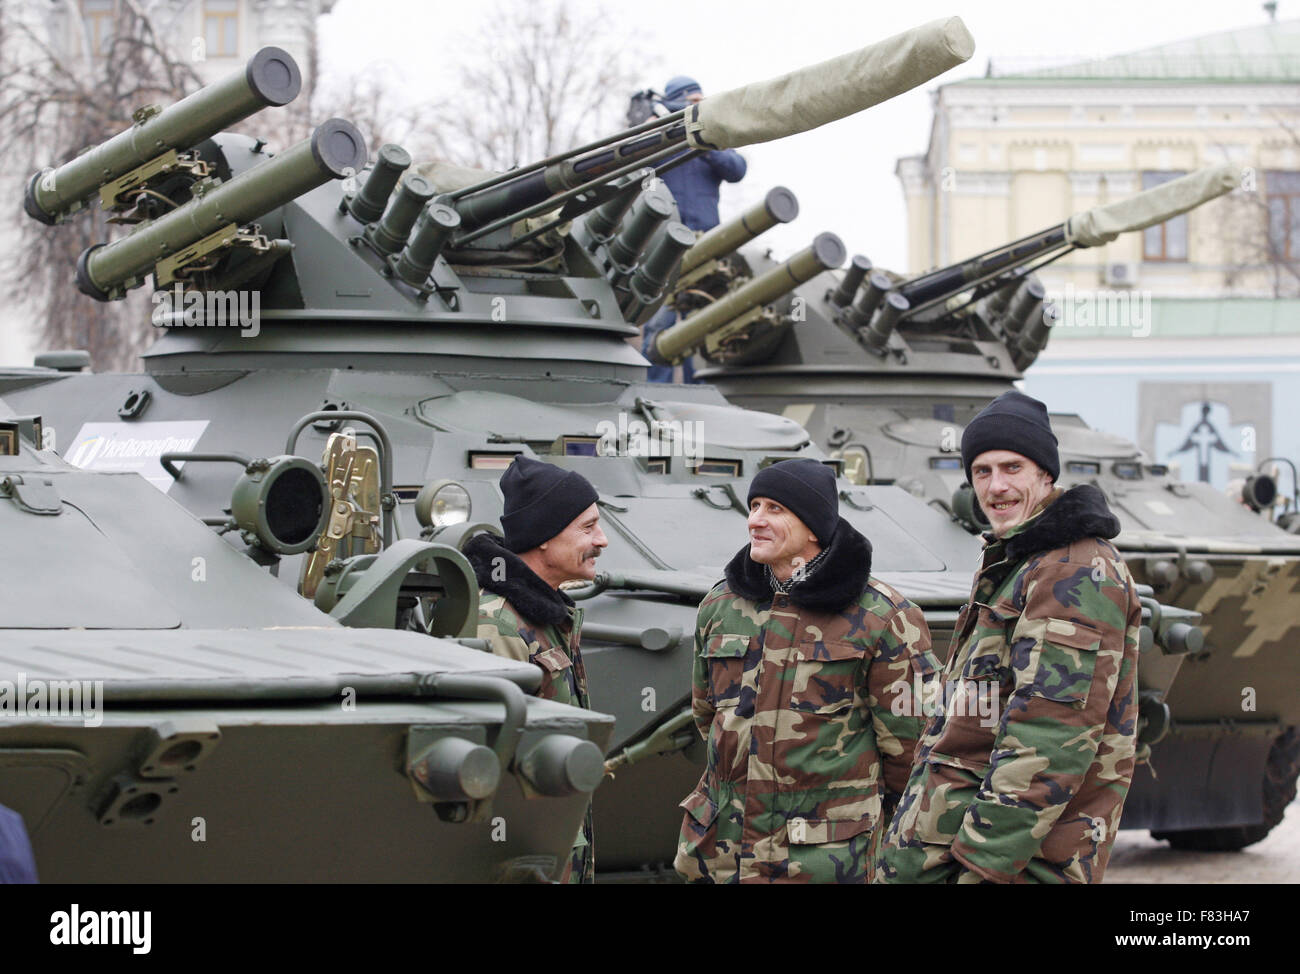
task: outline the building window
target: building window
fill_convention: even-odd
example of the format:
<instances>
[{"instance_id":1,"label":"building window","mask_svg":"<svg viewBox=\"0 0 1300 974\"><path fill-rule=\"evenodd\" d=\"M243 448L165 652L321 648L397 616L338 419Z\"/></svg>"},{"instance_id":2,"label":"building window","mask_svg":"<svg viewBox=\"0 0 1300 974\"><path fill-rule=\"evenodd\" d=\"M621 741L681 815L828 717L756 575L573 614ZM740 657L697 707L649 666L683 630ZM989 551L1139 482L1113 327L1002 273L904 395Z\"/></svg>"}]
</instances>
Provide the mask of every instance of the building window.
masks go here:
<instances>
[{"instance_id":1,"label":"building window","mask_svg":"<svg viewBox=\"0 0 1300 974\"><path fill-rule=\"evenodd\" d=\"M1300 259L1300 171L1266 171L1265 184L1268 212L1270 250L1274 260L1291 261Z\"/></svg>"},{"instance_id":2,"label":"building window","mask_svg":"<svg viewBox=\"0 0 1300 974\"><path fill-rule=\"evenodd\" d=\"M1148 261L1186 261L1188 257L1187 243L1188 233L1188 217L1184 214L1148 228L1143 233L1143 260ZM1185 175L1183 171L1143 171L1142 176L1142 189L1146 190Z\"/></svg>"},{"instance_id":3,"label":"building window","mask_svg":"<svg viewBox=\"0 0 1300 974\"><path fill-rule=\"evenodd\" d=\"M114 26L115 0L81 0L80 7L89 50L93 55L102 56L107 54L112 40Z\"/></svg>"},{"instance_id":4,"label":"building window","mask_svg":"<svg viewBox=\"0 0 1300 974\"><path fill-rule=\"evenodd\" d=\"M238 12L239 0L204 0L204 21L206 52L207 57L219 57L234 56L238 55Z\"/></svg>"}]
</instances>

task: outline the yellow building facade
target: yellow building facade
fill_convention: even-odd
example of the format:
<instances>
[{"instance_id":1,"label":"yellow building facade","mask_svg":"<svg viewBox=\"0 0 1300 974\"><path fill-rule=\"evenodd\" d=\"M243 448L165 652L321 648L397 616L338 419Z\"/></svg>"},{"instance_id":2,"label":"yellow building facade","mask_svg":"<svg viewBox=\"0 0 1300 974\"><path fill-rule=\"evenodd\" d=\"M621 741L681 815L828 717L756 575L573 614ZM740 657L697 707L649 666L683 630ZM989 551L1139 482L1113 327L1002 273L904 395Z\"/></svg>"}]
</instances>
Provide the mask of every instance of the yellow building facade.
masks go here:
<instances>
[{"instance_id":1,"label":"yellow building facade","mask_svg":"<svg viewBox=\"0 0 1300 974\"><path fill-rule=\"evenodd\" d=\"M1162 227L1122 236L1108 246L1078 250L1040 272L1048 290L1138 287L1158 297L1295 296L1299 282L1284 270L1287 263L1300 268L1300 19L1229 32L1088 63L1018 72L991 71L989 76L943 85L933 94L934 118L927 152L898 160L897 170L908 204L910 273L949 264L1058 223L1093 206L1129 196L1176 175L1230 160L1243 168L1240 189Z\"/></svg>"}]
</instances>

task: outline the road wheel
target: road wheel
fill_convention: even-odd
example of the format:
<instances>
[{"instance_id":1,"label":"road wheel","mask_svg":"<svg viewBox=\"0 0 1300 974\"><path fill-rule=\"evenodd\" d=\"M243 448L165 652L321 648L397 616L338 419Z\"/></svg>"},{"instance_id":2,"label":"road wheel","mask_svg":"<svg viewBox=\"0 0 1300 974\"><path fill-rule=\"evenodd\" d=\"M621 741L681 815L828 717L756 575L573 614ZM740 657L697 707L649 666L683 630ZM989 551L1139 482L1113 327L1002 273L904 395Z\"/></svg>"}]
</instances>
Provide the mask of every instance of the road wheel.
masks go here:
<instances>
[{"instance_id":1,"label":"road wheel","mask_svg":"<svg viewBox=\"0 0 1300 974\"><path fill-rule=\"evenodd\" d=\"M1269 751L1263 785L1264 822L1254 825L1204 829L1152 832L1152 838L1169 842L1173 849L1188 851L1236 851L1260 841L1282 820L1287 806L1295 799L1297 792L1297 778L1300 773L1300 728L1291 727L1275 740Z\"/></svg>"}]
</instances>

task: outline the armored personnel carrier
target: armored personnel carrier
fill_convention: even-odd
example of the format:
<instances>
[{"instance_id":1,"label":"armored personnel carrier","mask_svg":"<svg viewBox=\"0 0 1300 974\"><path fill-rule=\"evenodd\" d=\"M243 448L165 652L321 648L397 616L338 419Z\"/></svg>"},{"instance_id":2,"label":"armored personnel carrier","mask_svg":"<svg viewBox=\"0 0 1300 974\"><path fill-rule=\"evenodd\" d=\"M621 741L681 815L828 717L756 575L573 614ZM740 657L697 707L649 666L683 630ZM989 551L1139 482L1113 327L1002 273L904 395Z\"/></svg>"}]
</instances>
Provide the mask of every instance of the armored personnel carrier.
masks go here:
<instances>
[{"instance_id":1,"label":"armored personnel carrier","mask_svg":"<svg viewBox=\"0 0 1300 974\"><path fill-rule=\"evenodd\" d=\"M961 465L959 447L964 424L1029 370L1049 338L1057 314L1034 270L1080 247L1096 245L1162 221L1233 189L1237 173L1228 166L1195 173L1127 200L1112 203L951 266L909 278L873 267L869 259L856 255L845 271L824 271L775 300L763 287L780 275L779 263L756 245L745 247L744 217L718 227L696 245L671 298L685 319L659 336L655 353L667 363L697 352L704 361L696 375L738 404L798 421L858 485L897 485L974 532L988 528ZM1122 818L1124 827L1150 829L1179 848L1236 849L1264 837L1293 796L1300 762L1300 660L1295 651L1300 632L1294 593L1300 570L1300 519L1293 500L1283 505L1275 481L1263 470L1246 482L1240 503L1206 484L1181 482L1128 441L1089 428L1078 416L1057 415L1052 419L1060 444L1062 486L1091 482L1104 490L1124 529L1116 541L1138 582L1151 586L1159 601L1203 614L1204 645L1183 646L1181 670L1162 707L1148 699L1147 723L1161 725L1148 770L1140 772ZM1147 674L1173 662L1158 652L1142 657Z\"/></svg>"},{"instance_id":2,"label":"armored personnel carrier","mask_svg":"<svg viewBox=\"0 0 1300 974\"><path fill-rule=\"evenodd\" d=\"M676 806L700 775L688 716L695 607L745 540L747 481L766 464L809 455L839 467L794 420L736 407L709 386L669 388L645 382L646 362L627 342L659 306L681 260L698 246L656 175L690 153L789 135L869 107L970 57L971 39L957 19L926 26L810 69L712 97L698 105L502 175L472 173L439 164L416 165L400 146L383 146L368 166L357 134L344 120L327 120L309 141L272 157L261 140L223 133L179 104L146 120L129 143L32 176L26 210L38 220L58 222L110 178L114 187L103 203L140 222L127 236L85 251L77 265L77 284L90 300L112 300L153 276L158 337L140 374L97 374L68 352L39 359L42 368L0 375L0 392L20 409L41 410L63 456L87 469L137 469L241 552L266 560L246 528L223 530L248 501L232 480L252 457L279 455L321 465L328 488L326 529L276 554L278 583L334 613L383 561L407 597L398 612L364 622L434 635L461 635L438 599L423 593L418 560L404 560L400 546L425 542L458 551L475 532L498 530L501 471L520 453L583 473L598 489L608 545L595 583L571 592L586 608L582 644L594 704L618 718L606 765L612 773L594 798L598 869L635 870L671 861L681 813ZM896 486L857 484L841 480L841 512L874 543L873 572L925 607L936 642L943 644L966 594L978 543L943 513ZM840 239L825 233L782 267L788 289L844 262ZM1171 614L1154 628L1167 644L1187 623ZM1150 689L1158 697L1168 679L1152 670Z\"/></svg>"},{"instance_id":3,"label":"armored personnel carrier","mask_svg":"<svg viewBox=\"0 0 1300 974\"><path fill-rule=\"evenodd\" d=\"M419 585L377 562L364 570L329 614L288 589L137 473L80 469L40 445L50 432L41 419L0 402L0 528L9 550L0 573L6 595L0 658L0 803L21 813L31 836L41 880L48 882L479 882L548 880L567 853L598 781L613 718L533 698L539 671L443 639L392 630L404 602L427 597L453 631L473 626L472 578L454 548L411 541L403 555L423 567ZM328 511L323 473L307 460L283 457L251 463L240 475L232 527L246 532L263 565L323 532Z\"/></svg>"}]
</instances>

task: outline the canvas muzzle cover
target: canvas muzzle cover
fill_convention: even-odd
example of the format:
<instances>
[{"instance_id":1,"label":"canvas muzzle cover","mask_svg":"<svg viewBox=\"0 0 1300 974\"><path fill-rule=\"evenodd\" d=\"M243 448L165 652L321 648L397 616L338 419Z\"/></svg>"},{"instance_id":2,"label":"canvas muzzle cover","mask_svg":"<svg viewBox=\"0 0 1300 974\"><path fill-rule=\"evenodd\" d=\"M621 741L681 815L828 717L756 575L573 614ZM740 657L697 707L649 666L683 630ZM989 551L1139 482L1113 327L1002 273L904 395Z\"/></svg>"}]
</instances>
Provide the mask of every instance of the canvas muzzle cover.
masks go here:
<instances>
[{"instance_id":1,"label":"canvas muzzle cover","mask_svg":"<svg viewBox=\"0 0 1300 974\"><path fill-rule=\"evenodd\" d=\"M736 148L790 136L856 113L905 92L968 60L974 52L974 39L958 16L930 22L869 46L767 81L752 84L707 97L687 110L687 138L693 147L711 149Z\"/></svg>"},{"instance_id":2,"label":"canvas muzzle cover","mask_svg":"<svg viewBox=\"0 0 1300 974\"><path fill-rule=\"evenodd\" d=\"M1071 217L1067 223L1066 236L1070 243L1085 247L1109 243L1122 233L1144 229L1172 218L1231 191L1238 183L1239 167L1231 162L1203 169L1145 191L1133 197L1102 205Z\"/></svg>"}]
</instances>

